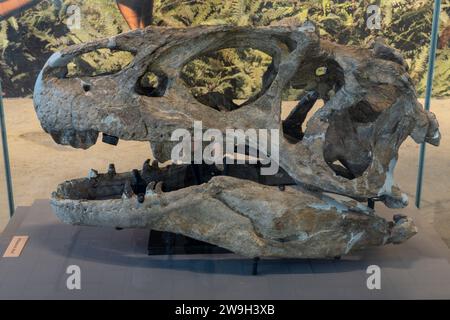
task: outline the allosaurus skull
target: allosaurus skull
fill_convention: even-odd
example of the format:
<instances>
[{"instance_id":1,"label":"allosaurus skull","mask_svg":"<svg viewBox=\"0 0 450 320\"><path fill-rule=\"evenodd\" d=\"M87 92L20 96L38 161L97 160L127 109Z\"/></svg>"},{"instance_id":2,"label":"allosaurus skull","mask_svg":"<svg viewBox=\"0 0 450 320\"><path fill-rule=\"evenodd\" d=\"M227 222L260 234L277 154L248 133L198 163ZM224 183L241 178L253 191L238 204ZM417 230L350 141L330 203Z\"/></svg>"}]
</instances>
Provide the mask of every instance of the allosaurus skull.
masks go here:
<instances>
[{"instance_id":1,"label":"allosaurus skull","mask_svg":"<svg viewBox=\"0 0 450 320\"><path fill-rule=\"evenodd\" d=\"M178 233L221 246L246 256L302 257L311 258L339 256L361 248L405 241L417 232L411 219L398 215L390 223L361 203L369 199L382 201L390 208L401 208L407 206L407 198L393 181L393 174L400 145L409 135L418 143L439 144L440 134L435 116L420 106L404 60L396 51L376 40L369 48L348 47L321 40L311 28L288 26L255 28L227 26L203 26L183 29L153 27L121 34L111 38L70 47L52 56L43 69L37 81L34 95L35 109L43 127L59 144L69 144L76 148L87 148L95 144L100 133L113 139L150 141L156 162L145 162L142 170L118 174L112 165L104 175L92 170L90 177L62 183L52 197L52 205L59 218L70 224L130 228L139 227ZM271 178L261 176L257 167L250 165L231 165L224 170L213 165L198 166L175 164L160 168L158 163L170 160L174 142L170 140L173 130L182 128L192 132L194 121L201 121L204 129L213 128L224 132L228 129L278 129L286 134L279 136L279 173ZM181 75L183 67L195 58L225 48L254 48L272 56L272 63L264 76L261 92L239 107L226 112L206 100L195 97ZM67 64L75 57L102 48L132 52L135 56L132 63L117 73L90 77L67 78ZM300 86L309 83L305 99L323 98L325 105L309 118L305 131L290 136L289 130L300 128L307 112L299 108L284 123L281 119L282 93L289 85ZM149 69L159 77L159 85L151 92L143 92L137 83ZM336 194L351 198L345 202Z\"/></svg>"}]
</instances>

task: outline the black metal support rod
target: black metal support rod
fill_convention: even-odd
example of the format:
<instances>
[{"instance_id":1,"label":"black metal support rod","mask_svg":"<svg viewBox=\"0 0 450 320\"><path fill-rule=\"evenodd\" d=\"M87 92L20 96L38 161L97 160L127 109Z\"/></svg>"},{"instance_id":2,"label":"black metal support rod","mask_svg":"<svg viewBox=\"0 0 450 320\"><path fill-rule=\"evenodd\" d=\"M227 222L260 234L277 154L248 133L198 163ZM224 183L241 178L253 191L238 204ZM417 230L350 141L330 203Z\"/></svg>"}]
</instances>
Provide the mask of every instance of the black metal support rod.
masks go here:
<instances>
[{"instance_id":1,"label":"black metal support rod","mask_svg":"<svg viewBox=\"0 0 450 320\"><path fill-rule=\"evenodd\" d=\"M252 275L254 275L254 276L258 275L258 264L260 260L260 258L258 257L253 259Z\"/></svg>"}]
</instances>

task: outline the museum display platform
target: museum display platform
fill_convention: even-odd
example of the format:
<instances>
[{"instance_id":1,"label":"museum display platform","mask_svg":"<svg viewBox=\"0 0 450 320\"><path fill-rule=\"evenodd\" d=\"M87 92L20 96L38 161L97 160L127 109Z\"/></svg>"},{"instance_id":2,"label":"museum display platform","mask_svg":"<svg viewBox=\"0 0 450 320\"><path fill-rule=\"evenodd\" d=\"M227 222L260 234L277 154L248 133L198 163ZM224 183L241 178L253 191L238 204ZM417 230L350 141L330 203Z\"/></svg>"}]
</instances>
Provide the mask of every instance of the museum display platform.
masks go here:
<instances>
[{"instance_id":1,"label":"museum display platform","mask_svg":"<svg viewBox=\"0 0 450 320\"><path fill-rule=\"evenodd\" d=\"M151 255L147 254L149 230L119 230L104 228L77 227L60 223L54 215L48 201L40 200L30 207L20 207L0 237L0 299L387 299L450 298L450 251L432 227L411 204L404 212L413 217L419 228L419 234L402 245L379 247L364 251L359 256L353 255L338 260L262 259L259 263L259 275L251 276L253 260L231 254ZM2 257L13 236L30 236L21 256L13 259ZM368 290L367 285L367 268L372 265L381 267L381 290ZM81 268L81 290L68 290L66 284L69 275L66 271L71 264ZM383 212L381 204L378 209L384 216L393 212Z\"/></svg>"}]
</instances>

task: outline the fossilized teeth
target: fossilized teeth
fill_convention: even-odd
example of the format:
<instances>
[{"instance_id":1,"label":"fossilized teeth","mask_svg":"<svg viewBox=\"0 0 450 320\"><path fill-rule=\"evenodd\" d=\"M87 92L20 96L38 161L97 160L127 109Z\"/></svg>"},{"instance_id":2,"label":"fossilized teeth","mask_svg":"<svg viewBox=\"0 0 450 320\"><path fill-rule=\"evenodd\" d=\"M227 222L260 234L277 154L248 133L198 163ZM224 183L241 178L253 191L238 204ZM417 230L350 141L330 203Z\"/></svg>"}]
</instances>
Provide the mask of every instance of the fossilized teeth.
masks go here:
<instances>
[{"instance_id":1,"label":"fossilized teeth","mask_svg":"<svg viewBox=\"0 0 450 320\"><path fill-rule=\"evenodd\" d=\"M159 194L163 193L163 189L162 191L163 186L163 182L161 181L157 183L155 188L155 192L158 194Z\"/></svg>"},{"instance_id":2,"label":"fossilized teeth","mask_svg":"<svg viewBox=\"0 0 450 320\"><path fill-rule=\"evenodd\" d=\"M75 148L81 148L86 149L96 143L98 136L98 132L93 130L79 131L68 129L70 130L55 131L51 131L50 133L55 142L59 144L66 145L70 145Z\"/></svg>"},{"instance_id":3,"label":"fossilized teeth","mask_svg":"<svg viewBox=\"0 0 450 320\"><path fill-rule=\"evenodd\" d=\"M98 176L98 171L93 169L91 169L88 174L88 178L91 179L97 178Z\"/></svg>"},{"instance_id":4,"label":"fossilized teeth","mask_svg":"<svg viewBox=\"0 0 450 320\"><path fill-rule=\"evenodd\" d=\"M102 140L102 142L115 146L119 143L119 138L115 136L113 136L103 133Z\"/></svg>"},{"instance_id":5,"label":"fossilized teeth","mask_svg":"<svg viewBox=\"0 0 450 320\"><path fill-rule=\"evenodd\" d=\"M133 169L132 172L132 176L133 182L136 186L139 182L141 177L140 178L140 174L138 170L137 169Z\"/></svg>"},{"instance_id":6,"label":"fossilized teeth","mask_svg":"<svg viewBox=\"0 0 450 320\"><path fill-rule=\"evenodd\" d=\"M129 199L133 197L134 193L132 189L130 181L128 181L124 184L124 188L122 198L125 199Z\"/></svg>"},{"instance_id":7,"label":"fossilized teeth","mask_svg":"<svg viewBox=\"0 0 450 320\"><path fill-rule=\"evenodd\" d=\"M145 173L146 173L150 172L151 168L150 163L150 159L148 159L144 162L142 172Z\"/></svg>"},{"instance_id":8,"label":"fossilized teeth","mask_svg":"<svg viewBox=\"0 0 450 320\"><path fill-rule=\"evenodd\" d=\"M154 195L156 194L155 189L156 183L157 182L153 181L151 182L147 185L146 190L145 196L149 196Z\"/></svg>"},{"instance_id":9,"label":"fossilized teeth","mask_svg":"<svg viewBox=\"0 0 450 320\"><path fill-rule=\"evenodd\" d=\"M115 165L113 164L109 164L108 169L108 174L111 175L115 175L116 173Z\"/></svg>"}]
</instances>

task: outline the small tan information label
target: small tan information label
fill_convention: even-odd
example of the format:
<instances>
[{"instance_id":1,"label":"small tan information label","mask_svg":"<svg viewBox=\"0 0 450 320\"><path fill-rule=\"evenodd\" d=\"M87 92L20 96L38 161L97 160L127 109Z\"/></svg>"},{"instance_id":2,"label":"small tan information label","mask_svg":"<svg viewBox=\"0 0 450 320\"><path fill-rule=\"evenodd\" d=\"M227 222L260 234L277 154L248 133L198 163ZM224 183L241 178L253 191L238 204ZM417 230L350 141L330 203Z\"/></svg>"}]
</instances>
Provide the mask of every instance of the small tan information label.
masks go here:
<instances>
[{"instance_id":1,"label":"small tan information label","mask_svg":"<svg viewBox=\"0 0 450 320\"><path fill-rule=\"evenodd\" d=\"M3 256L5 258L15 258L20 256L29 238L29 236L14 236L11 241Z\"/></svg>"}]
</instances>

